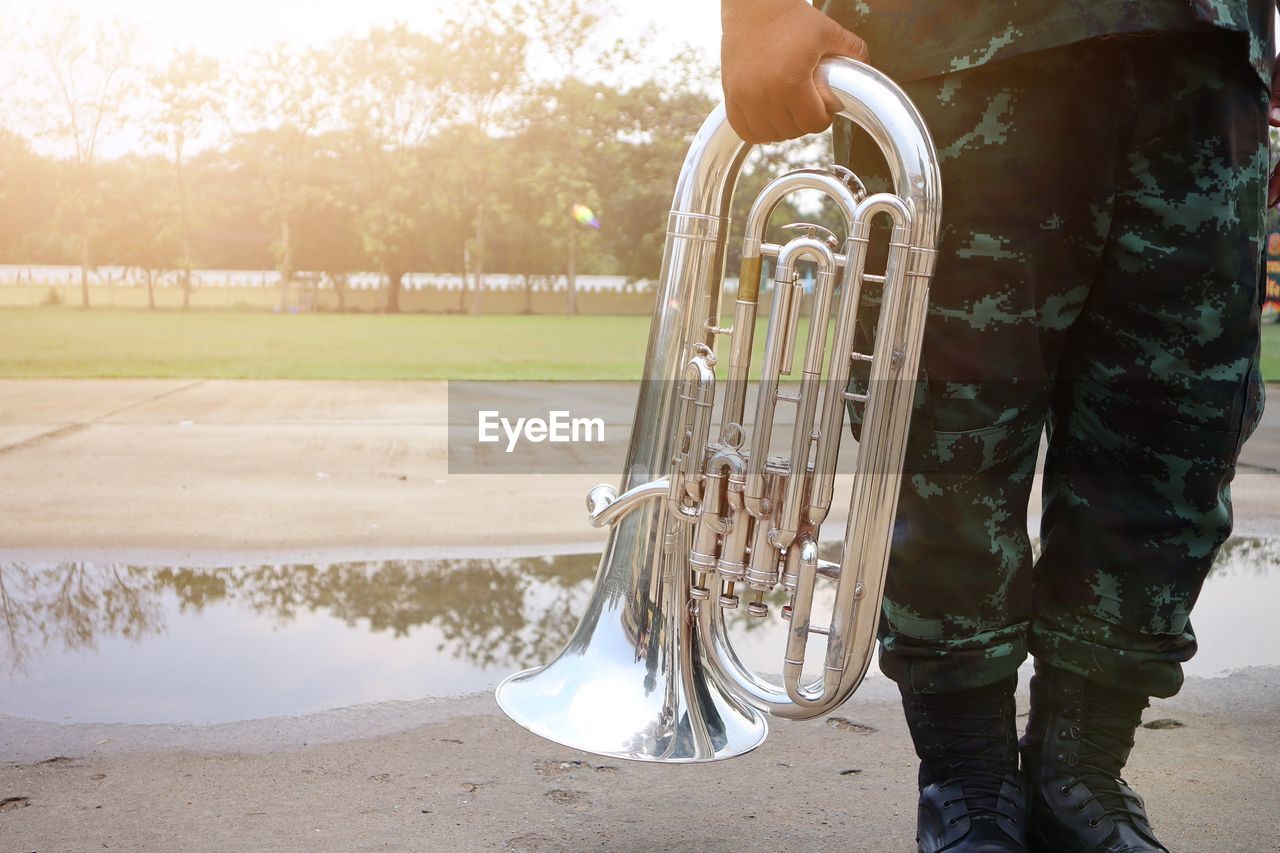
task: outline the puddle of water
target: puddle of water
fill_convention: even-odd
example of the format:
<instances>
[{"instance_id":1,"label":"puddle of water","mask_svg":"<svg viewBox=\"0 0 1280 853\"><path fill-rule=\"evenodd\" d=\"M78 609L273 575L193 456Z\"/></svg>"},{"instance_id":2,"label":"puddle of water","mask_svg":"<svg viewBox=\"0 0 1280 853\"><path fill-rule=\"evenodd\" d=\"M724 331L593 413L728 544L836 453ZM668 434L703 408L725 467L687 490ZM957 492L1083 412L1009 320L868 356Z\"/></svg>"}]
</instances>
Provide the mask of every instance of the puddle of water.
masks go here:
<instances>
[{"instance_id":1,"label":"puddle of water","mask_svg":"<svg viewBox=\"0 0 1280 853\"><path fill-rule=\"evenodd\" d=\"M56 722L213 723L310 712L363 703L453 696L488 690L511 671L544 662L564 644L589 596L597 560L593 554L550 557L257 566L205 569L73 563L0 564L0 713ZM1246 665L1280 665L1280 622L1272 615L1280 580L1280 539L1236 539L1227 545L1205 587L1193 617L1202 648L1186 668L1189 675L1215 675ZM742 618L736 631L744 659L765 671L778 671L785 635L782 621ZM815 661L823 652L820 642L811 650ZM828 607L830 598L821 596L815 607Z\"/></svg>"}]
</instances>

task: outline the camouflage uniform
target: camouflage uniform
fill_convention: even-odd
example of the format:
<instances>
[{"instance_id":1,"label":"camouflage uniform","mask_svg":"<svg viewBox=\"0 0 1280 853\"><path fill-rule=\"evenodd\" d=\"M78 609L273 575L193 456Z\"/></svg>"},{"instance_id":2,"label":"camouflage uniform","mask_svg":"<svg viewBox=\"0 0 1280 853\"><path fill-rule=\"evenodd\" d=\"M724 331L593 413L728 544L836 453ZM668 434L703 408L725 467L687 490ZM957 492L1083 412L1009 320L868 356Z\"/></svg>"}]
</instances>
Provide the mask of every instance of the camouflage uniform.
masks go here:
<instances>
[{"instance_id":1,"label":"camouflage uniform","mask_svg":"<svg viewBox=\"0 0 1280 853\"><path fill-rule=\"evenodd\" d=\"M944 221L882 623L882 670L920 693L988 685L1013 673L1028 653L1096 681L1163 697L1176 693L1196 643L1188 615L1232 520L1229 486L1240 447L1261 416L1262 386L1258 367L1261 240L1268 168L1267 127L1271 6L1261 2L1154 2L926 3L914 18L903 0L831 10L870 43L872 60L897 77L924 114L942 160ZM1027 512L1041 431L1047 425L1050 439L1038 560L1027 535ZM838 127L837 148L860 175L883 169L868 138Z\"/></svg>"}]
</instances>

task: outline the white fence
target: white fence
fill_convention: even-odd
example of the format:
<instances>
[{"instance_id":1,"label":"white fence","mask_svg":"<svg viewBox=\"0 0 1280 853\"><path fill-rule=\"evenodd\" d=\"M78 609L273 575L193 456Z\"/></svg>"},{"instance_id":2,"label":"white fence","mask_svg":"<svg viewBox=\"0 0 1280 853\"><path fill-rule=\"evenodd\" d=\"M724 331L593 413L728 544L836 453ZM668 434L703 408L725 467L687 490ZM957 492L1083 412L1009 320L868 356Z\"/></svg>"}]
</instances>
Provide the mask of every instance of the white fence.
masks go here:
<instances>
[{"instance_id":1,"label":"white fence","mask_svg":"<svg viewBox=\"0 0 1280 853\"><path fill-rule=\"evenodd\" d=\"M280 283L279 272L272 270L231 270L201 269L192 271L192 286L207 288L231 288L260 289L277 288ZM80 268L75 266L37 265L0 265L0 285L80 285ZM529 276L494 273L484 275L485 291L522 291L529 285L536 292L564 292L569 289L565 276ZM635 280L620 276L578 275L575 288L581 293L639 293L649 291L654 284L649 280ZM145 273L135 268L105 266L90 269L89 286L145 287ZM409 273L403 279L403 290L463 291L463 276L456 274L428 273ZM379 290L385 287L385 278L377 273L361 272L346 275L344 286L351 290ZM294 286L313 286L323 290L333 288L333 282L327 275L311 272L301 272L296 275ZM156 287L179 287L181 282L181 272L168 271L156 276ZM466 281L466 289L474 288L474 277Z\"/></svg>"}]
</instances>

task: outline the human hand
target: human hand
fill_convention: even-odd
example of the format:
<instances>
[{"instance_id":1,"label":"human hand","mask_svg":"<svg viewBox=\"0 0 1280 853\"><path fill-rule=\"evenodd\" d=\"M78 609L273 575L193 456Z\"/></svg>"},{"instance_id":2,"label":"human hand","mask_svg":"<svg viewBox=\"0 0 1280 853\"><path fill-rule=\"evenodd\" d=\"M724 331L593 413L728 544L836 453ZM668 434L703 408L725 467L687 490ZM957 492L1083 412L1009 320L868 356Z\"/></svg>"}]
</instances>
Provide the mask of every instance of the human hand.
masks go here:
<instances>
[{"instance_id":1,"label":"human hand","mask_svg":"<svg viewBox=\"0 0 1280 853\"><path fill-rule=\"evenodd\" d=\"M752 143L781 141L828 129L841 104L816 75L818 63L826 56L839 55L865 61L869 55L864 41L803 0L722 0L722 82L730 124L740 137Z\"/></svg>"},{"instance_id":2,"label":"human hand","mask_svg":"<svg viewBox=\"0 0 1280 853\"><path fill-rule=\"evenodd\" d=\"M1273 70L1268 118L1270 127L1280 127L1280 57L1276 58ZM1280 201L1280 166L1277 166L1271 173L1268 186L1267 201L1268 207L1275 207ZM1268 147L1270 150L1270 134L1268 134Z\"/></svg>"}]
</instances>

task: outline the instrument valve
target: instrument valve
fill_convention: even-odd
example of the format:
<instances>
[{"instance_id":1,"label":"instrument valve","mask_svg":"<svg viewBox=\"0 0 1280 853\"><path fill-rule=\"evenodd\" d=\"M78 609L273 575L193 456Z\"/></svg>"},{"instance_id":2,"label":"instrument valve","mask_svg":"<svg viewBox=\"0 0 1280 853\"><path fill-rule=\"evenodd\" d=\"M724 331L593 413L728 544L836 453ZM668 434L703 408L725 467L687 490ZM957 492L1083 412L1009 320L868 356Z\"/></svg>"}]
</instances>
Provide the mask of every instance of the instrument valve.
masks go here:
<instances>
[{"instance_id":1,"label":"instrument valve","mask_svg":"<svg viewBox=\"0 0 1280 853\"><path fill-rule=\"evenodd\" d=\"M783 230L803 231L803 236L809 239L817 240L821 231L823 236L822 240L832 250L839 248L840 244L839 240L833 232L823 226L812 223L795 222L787 224L782 226Z\"/></svg>"},{"instance_id":2,"label":"instrument valve","mask_svg":"<svg viewBox=\"0 0 1280 853\"><path fill-rule=\"evenodd\" d=\"M856 202L860 202L867 197L868 191L862 180L851 170L839 164L834 164L830 167L830 171L846 185L852 192Z\"/></svg>"}]
</instances>

